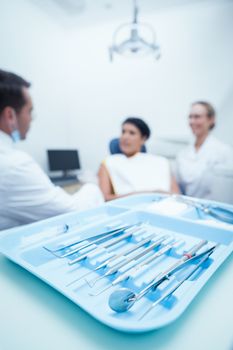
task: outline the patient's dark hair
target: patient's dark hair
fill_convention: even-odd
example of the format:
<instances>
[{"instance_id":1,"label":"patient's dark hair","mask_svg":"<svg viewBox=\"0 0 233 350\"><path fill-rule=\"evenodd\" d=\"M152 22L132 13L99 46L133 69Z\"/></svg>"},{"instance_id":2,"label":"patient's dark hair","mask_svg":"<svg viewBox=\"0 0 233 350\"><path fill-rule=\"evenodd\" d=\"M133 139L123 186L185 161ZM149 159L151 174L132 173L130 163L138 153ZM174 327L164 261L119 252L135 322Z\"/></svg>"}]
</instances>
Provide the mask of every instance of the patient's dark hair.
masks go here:
<instances>
[{"instance_id":1,"label":"patient's dark hair","mask_svg":"<svg viewBox=\"0 0 233 350\"><path fill-rule=\"evenodd\" d=\"M214 107L208 102L206 101L197 101L193 103L192 102L192 106L198 104L204 106L206 109L207 114L208 118L215 118L216 114ZM215 122L213 122L213 123L209 128L211 131L215 126Z\"/></svg>"},{"instance_id":2,"label":"patient's dark hair","mask_svg":"<svg viewBox=\"0 0 233 350\"><path fill-rule=\"evenodd\" d=\"M19 112L26 102L23 93L22 88L24 87L29 88L31 84L25 80L21 77L13 73L5 71L0 69L0 115L4 108L6 107L10 107L14 108L17 112Z\"/></svg>"},{"instance_id":3,"label":"patient's dark hair","mask_svg":"<svg viewBox=\"0 0 233 350\"><path fill-rule=\"evenodd\" d=\"M138 128L142 136L147 138L145 139L148 139L150 136L151 132L149 127L142 119L135 117L129 117L121 124L123 125L127 123L132 124Z\"/></svg>"}]
</instances>

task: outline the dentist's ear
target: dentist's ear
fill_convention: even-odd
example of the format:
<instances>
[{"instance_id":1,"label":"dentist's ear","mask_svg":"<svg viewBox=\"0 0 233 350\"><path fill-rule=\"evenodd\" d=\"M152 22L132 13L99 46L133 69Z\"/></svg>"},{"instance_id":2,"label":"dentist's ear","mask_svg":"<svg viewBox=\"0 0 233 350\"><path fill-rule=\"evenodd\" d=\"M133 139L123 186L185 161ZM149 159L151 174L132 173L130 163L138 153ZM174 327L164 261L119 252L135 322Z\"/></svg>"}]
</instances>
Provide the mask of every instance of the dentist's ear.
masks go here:
<instances>
[{"instance_id":1,"label":"dentist's ear","mask_svg":"<svg viewBox=\"0 0 233 350\"><path fill-rule=\"evenodd\" d=\"M18 124L17 117L16 113L14 109L10 107L9 123L10 123L11 136L13 140L15 143L20 141L21 140L21 136L19 131L18 128Z\"/></svg>"},{"instance_id":2,"label":"dentist's ear","mask_svg":"<svg viewBox=\"0 0 233 350\"><path fill-rule=\"evenodd\" d=\"M11 107L5 107L4 113L5 117L5 122L10 132L16 129L17 127L17 118L15 110Z\"/></svg>"}]
</instances>

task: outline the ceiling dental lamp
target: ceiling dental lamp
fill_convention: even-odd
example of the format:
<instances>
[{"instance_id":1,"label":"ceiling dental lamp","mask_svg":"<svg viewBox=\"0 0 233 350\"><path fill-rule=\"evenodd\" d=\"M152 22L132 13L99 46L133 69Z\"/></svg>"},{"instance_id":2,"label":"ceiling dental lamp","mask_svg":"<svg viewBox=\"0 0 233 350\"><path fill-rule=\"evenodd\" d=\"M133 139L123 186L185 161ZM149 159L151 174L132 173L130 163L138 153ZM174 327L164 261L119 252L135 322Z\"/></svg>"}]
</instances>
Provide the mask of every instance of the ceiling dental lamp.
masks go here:
<instances>
[{"instance_id":1,"label":"ceiling dental lamp","mask_svg":"<svg viewBox=\"0 0 233 350\"><path fill-rule=\"evenodd\" d=\"M138 16L139 10L137 4L137 0L133 0L133 21L130 23L125 23L119 26L116 30L113 35L113 41L112 45L109 49L110 61L113 61L113 57L115 53L123 56L130 57L141 57L147 55L154 55L155 59L159 59L161 55L159 46L156 42L156 37L155 32L152 26L148 24L138 22Z\"/></svg>"}]
</instances>

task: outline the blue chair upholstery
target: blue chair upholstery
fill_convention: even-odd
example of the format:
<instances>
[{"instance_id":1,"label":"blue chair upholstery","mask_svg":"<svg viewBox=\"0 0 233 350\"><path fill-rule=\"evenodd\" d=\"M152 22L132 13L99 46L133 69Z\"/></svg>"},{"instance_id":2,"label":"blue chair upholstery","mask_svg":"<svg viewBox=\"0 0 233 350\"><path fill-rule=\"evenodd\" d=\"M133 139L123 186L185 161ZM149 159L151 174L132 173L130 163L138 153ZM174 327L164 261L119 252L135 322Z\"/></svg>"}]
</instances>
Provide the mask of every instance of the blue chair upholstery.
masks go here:
<instances>
[{"instance_id":1,"label":"blue chair upholstery","mask_svg":"<svg viewBox=\"0 0 233 350\"><path fill-rule=\"evenodd\" d=\"M115 138L111 140L109 144L109 149L111 154L123 153L122 152L120 148L119 142L119 138ZM145 153L147 152L146 147L144 144L141 149L141 152Z\"/></svg>"}]
</instances>

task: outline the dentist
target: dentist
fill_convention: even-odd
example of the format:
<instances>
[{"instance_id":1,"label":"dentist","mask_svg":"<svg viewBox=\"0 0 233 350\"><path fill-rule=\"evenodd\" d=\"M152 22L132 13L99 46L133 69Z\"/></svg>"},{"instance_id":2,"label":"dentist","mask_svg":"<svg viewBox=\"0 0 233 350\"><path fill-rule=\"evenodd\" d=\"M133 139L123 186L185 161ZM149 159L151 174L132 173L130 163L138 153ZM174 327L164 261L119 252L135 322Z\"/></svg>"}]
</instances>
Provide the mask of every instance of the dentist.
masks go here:
<instances>
[{"instance_id":1,"label":"dentist","mask_svg":"<svg viewBox=\"0 0 233 350\"><path fill-rule=\"evenodd\" d=\"M48 177L42 170L32 157L16 148L16 143L21 140L25 139L29 130L32 118L33 103L29 91L30 84L18 75L6 71L0 70L0 230L32 222L72 211L84 210L98 205L103 202L103 197L101 192L97 186L93 184L85 184L78 192L71 196L59 187L54 186Z\"/></svg>"}]
</instances>

